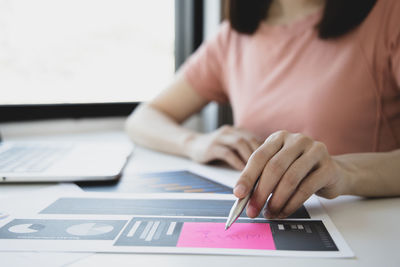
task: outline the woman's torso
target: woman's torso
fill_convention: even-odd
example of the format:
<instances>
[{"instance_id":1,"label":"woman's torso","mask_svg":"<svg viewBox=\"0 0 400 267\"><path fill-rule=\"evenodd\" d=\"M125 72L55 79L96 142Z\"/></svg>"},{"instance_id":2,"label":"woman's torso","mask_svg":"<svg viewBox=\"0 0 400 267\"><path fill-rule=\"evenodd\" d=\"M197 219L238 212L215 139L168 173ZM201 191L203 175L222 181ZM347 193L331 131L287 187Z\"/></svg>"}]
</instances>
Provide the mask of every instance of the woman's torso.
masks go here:
<instances>
[{"instance_id":1,"label":"woman's torso","mask_svg":"<svg viewBox=\"0 0 400 267\"><path fill-rule=\"evenodd\" d=\"M392 41L387 36L392 29L380 29L385 11L391 13L380 0L376 5L364 22L357 29L338 39L324 40L318 38L318 33L314 26L320 20L320 13L314 14L290 26L273 26L261 25L254 35L239 34L226 25L224 42L225 50L220 59L220 82L233 110L235 125L253 132L260 138L265 138L275 131L286 130L293 132L300 132L325 143L332 154L337 154L354 152L383 151L399 148L400 136L400 91L390 64L391 56L388 52Z\"/></svg>"}]
</instances>

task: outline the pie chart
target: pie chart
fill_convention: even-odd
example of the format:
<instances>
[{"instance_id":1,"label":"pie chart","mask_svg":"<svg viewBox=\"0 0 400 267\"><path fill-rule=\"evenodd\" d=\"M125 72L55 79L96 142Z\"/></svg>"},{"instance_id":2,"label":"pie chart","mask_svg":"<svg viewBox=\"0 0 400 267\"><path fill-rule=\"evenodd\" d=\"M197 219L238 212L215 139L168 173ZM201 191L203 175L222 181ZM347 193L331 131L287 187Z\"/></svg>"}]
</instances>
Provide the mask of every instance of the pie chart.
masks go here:
<instances>
[{"instance_id":1,"label":"pie chart","mask_svg":"<svg viewBox=\"0 0 400 267\"><path fill-rule=\"evenodd\" d=\"M73 225L67 228L66 232L72 235L79 236L91 236L104 234L112 231L115 228L111 225L106 224L102 223L85 223L81 224Z\"/></svg>"},{"instance_id":2,"label":"pie chart","mask_svg":"<svg viewBox=\"0 0 400 267\"><path fill-rule=\"evenodd\" d=\"M0 212L0 220L3 219L7 218L9 215L6 213Z\"/></svg>"},{"instance_id":3,"label":"pie chart","mask_svg":"<svg viewBox=\"0 0 400 267\"><path fill-rule=\"evenodd\" d=\"M45 228L45 226L40 224L19 224L17 225L16 225L9 227L8 231L13 233L26 234L31 233L35 233Z\"/></svg>"}]
</instances>

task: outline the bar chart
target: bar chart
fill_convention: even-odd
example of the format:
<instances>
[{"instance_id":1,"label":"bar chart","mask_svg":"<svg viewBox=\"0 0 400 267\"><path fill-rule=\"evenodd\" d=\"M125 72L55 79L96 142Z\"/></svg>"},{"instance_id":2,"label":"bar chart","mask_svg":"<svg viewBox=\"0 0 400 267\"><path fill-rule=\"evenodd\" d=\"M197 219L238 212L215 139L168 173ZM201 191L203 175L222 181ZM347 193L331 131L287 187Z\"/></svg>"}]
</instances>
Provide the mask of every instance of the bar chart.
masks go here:
<instances>
[{"instance_id":1,"label":"bar chart","mask_svg":"<svg viewBox=\"0 0 400 267\"><path fill-rule=\"evenodd\" d=\"M180 171L157 172L147 173L143 173L125 177L120 181L112 183L101 184L83 183L79 184L84 191L105 192L113 192L146 193L211 193L232 194L232 188L210 180L202 176L186 170L182 170Z\"/></svg>"},{"instance_id":2,"label":"bar chart","mask_svg":"<svg viewBox=\"0 0 400 267\"><path fill-rule=\"evenodd\" d=\"M130 221L130 222L113 246L149 246L172 247L195 248L221 248L244 249L285 250L326 251L337 251L338 249L322 222L317 220L270 221L264 220L239 219L227 232L224 228L225 219L197 218L175 218L155 217L151 218L143 217L137 217Z\"/></svg>"}]
</instances>

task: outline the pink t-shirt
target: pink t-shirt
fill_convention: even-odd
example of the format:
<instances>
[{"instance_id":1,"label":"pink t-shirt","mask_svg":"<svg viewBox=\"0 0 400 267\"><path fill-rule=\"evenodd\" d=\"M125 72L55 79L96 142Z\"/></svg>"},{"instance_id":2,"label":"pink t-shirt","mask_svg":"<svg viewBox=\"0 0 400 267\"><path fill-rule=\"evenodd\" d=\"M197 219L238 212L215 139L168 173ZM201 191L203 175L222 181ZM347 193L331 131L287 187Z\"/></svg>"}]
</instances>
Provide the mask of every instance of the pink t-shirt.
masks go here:
<instances>
[{"instance_id":1,"label":"pink t-shirt","mask_svg":"<svg viewBox=\"0 0 400 267\"><path fill-rule=\"evenodd\" d=\"M254 35L240 34L232 29L228 22L224 22L216 36L203 44L189 59L182 68L185 78L198 93L209 100L220 102L230 102L233 112L235 126L249 130L262 139L279 130L287 130L291 132L300 132L325 143L332 154L375 151L387 151L400 148L400 0L379 0L361 25L353 31L339 38L328 40L319 39L315 27L322 15L321 11L289 26L270 26L262 23Z\"/></svg>"}]
</instances>

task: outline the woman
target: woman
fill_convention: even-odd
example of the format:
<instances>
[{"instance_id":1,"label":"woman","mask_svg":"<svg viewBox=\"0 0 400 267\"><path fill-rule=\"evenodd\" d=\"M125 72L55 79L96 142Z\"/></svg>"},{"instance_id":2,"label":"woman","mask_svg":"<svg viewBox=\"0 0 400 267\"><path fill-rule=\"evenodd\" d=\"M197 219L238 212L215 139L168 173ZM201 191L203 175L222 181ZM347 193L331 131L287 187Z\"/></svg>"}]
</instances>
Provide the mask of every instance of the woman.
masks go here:
<instances>
[{"instance_id":1,"label":"woman","mask_svg":"<svg viewBox=\"0 0 400 267\"><path fill-rule=\"evenodd\" d=\"M219 32L214 38L202 45L181 69L174 82L160 95L148 104L143 105L132 114L127 123L127 129L134 142L159 150L184 156L203 163L219 159L242 171L234 190L235 196L242 198L250 191L259 176L259 182L247 207L248 217L256 217L267 202L263 215L269 218L283 218L294 212L313 194L328 198L349 194L370 197L400 196L400 2L395 0L285 0L257 1L231 0L228 21L223 23ZM203 134L184 129L179 124L203 108L209 101L230 102L234 116L234 127L225 126L211 133Z\"/></svg>"}]
</instances>

